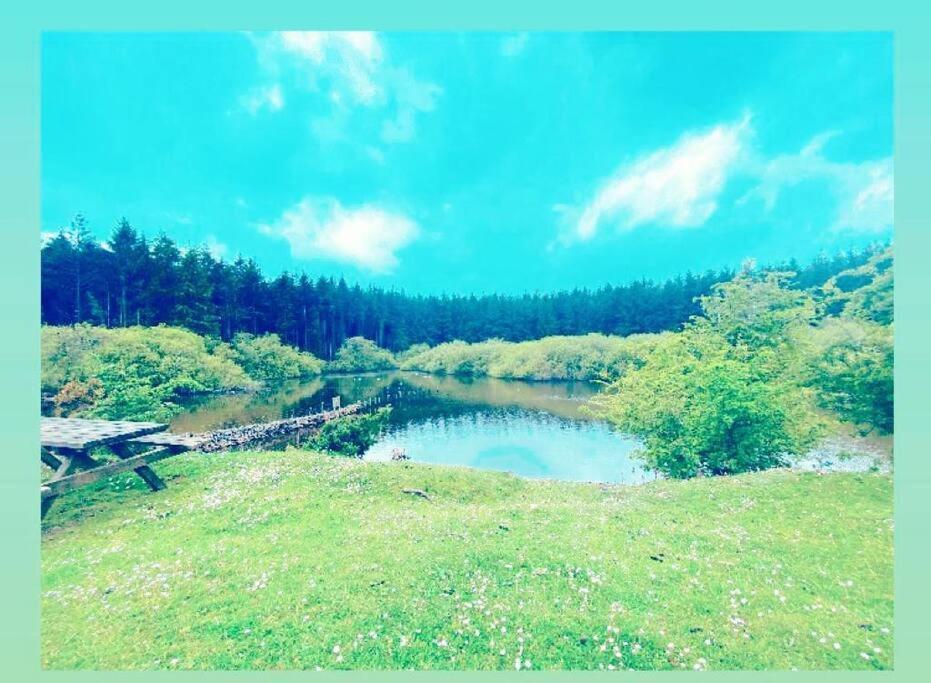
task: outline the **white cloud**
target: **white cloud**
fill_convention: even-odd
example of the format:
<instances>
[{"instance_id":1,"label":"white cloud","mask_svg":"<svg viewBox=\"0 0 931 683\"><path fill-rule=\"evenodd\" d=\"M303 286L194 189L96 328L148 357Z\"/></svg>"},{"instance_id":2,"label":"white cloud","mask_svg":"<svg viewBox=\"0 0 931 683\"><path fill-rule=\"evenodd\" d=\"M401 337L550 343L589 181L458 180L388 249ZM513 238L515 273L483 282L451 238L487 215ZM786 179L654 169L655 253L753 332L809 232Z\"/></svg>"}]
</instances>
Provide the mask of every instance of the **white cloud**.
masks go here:
<instances>
[{"instance_id":1,"label":"white cloud","mask_svg":"<svg viewBox=\"0 0 931 683\"><path fill-rule=\"evenodd\" d=\"M227 245L221 242L213 235L208 235L205 242L206 249L214 259L221 259L228 253L228 249Z\"/></svg>"},{"instance_id":2,"label":"white cloud","mask_svg":"<svg viewBox=\"0 0 931 683\"><path fill-rule=\"evenodd\" d=\"M406 69L396 69L391 72L390 80L393 86L394 99L396 103L396 114L393 120L388 120L383 123L381 136L384 142L388 143L405 142L413 137L415 130L415 117L418 112L428 112L434 110L436 98L443 92L440 87L432 83L419 81Z\"/></svg>"},{"instance_id":3,"label":"white cloud","mask_svg":"<svg viewBox=\"0 0 931 683\"><path fill-rule=\"evenodd\" d=\"M869 165L864 174L858 174L861 180L856 183L854 189L856 193L852 200L843 207L835 227L840 230L847 229L858 231L880 231L892 226L894 222L894 184L892 159Z\"/></svg>"},{"instance_id":4,"label":"white cloud","mask_svg":"<svg viewBox=\"0 0 931 683\"><path fill-rule=\"evenodd\" d=\"M838 134L834 131L817 135L797 154L780 155L762 163L759 170L760 183L739 201L744 202L756 198L761 199L767 211L774 208L783 190L806 181L824 181L837 202L837 212L833 229L863 232L877 232L891 227L893 223L894 187L892 158L875 161L853 162L833 162L824 157L823 147Z\"/></svg>"},{"instance_id":5,"label":"white cloud","mask_svg":"<svg viewBox=\"0 0 931 683\"><path fill-rule=\"evenodd\" d=\"M604 182L588 203L581 208L557 203L553 208L559 215L563 230L559 241L565 244L592 239L603 225L609 224L621 231L631 230L643 225L654 224L674 228L700 227L718 211L721 194L730 180L737 176L758 180L756 186L737 201L737 206L758 198L766 211L772 211L785 188L807 181L824 181L835 202L835 221L831 229L868 232L880 231L892 227L894 191L892 158L859 162L837 162L827 159L823 152L825 145L840 133L831 131L814 136L799 152L764 159L752 145L754 131L748 114L739 121L720 124L709 130L687 132L674 145L656 150L622 167Z\"/></svg>"},{"instance_id":6,"label":"white cloud","mask_svg":"<svg viewBox=\"0 0 931 683\"><path fill-rule=\"evenodd\" d=\"M528 32L521 32L514 35L508 36L502 39L500 49L502 55L506 57L515 57L522 53L526 47L529 37Z\"/></svg>"},{"instance_id":7,"label":"white cloud","mask_svg":"<svg viewBox=\"0 0 931 683\"><path fill-rule=\"evenodd\" d=\"M307 74L315 85L318 78L322 77L332 79L338 89L330 92L339 94L343 88L358 102L370 105L382 92L376 80L377 70L382 59L382 48L377 37L373 32L357 31L340 32L302 31L285 31L272 35L282 50L305 61L314 68L308 69Z\"/></svg>"},{"instance_id":8,"label":"white cloud","mask_svg":"<svg viewBox=\"0 0 931 683\"><path fill-rule=\"evenodd\" d=\"M284 100L280 85L276 83L269 86L263 86L255 88L240 98L240 103L245 110L253 116L263 109L267 109L271 111L279 111L284 105Z\"/></svg>"},{"instance_id":9,"label":"white cloud","mask_svg":"<svg viewBox=\"0 0 931 683\"><path fill-rule=\"evenodd\" d=\"M370 204L352 208L344 207L337 199L308 197L283 213L276 222L259 226L260 232L288 241L293 257L303 259L326 258L353 264L370 271L381 273L390 271L399 264L396 253L419 236L419 227L408 217Z\"/></svg>"},{"instance_id":10,"label":"white cloud","mask_svg":"<svg viewBox=\"0 0 931 683\"><path fill-rule=\"evenodd\" d=\"M252 38L262 64L277 79L281 79L283 66L295 67L299 73L294 87L319 93L329 101L330 115L318 116L312 120L312 131L326 142L346 139L348 130L356 131L349 114L356 107L385 111L385 117L380 124L381 140L387 143L407 142L414 136L417 113L432 111L442 90L437 84L417 79L408 68L393 65L378 35L367 31L285 31ZM272 104L267 96L272 92L267 88L258 88L242 100L248 110L256 110ZM284 105L284 94L276 83L276 97L277 109Z\"/></svg>"},{"instance_id":11,"label":"white cloud","mask_svg":"<svg viewBox=\"0 0 931 683\"><path fill-rule=\"evenodd\" d=\"M749 115L737 122L718 125L708 131L686 134L670 147L662 148L622 167L602 185L590 202L580 210L572 210L561 205L553 208L575 219L566 238L570 241L591 239L602 224L610 221L620 230L629 230L643 224L658 223L673 227L692 227L701 225L717 210L719 196L730 174L745 155L750 131Z\"/></svg>"}]
</instances>

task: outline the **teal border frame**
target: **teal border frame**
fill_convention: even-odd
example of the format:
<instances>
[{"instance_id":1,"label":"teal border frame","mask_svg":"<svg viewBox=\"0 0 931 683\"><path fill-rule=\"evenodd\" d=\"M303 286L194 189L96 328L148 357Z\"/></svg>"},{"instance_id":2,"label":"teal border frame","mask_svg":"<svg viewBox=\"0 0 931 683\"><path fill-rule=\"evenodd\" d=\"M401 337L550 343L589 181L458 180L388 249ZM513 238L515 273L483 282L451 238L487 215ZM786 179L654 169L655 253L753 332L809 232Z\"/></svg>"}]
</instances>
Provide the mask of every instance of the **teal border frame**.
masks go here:
<instances>
[{"instance_id":1,"label":"teal border frame","mask_svg":"<svg viewBox=\"0 0 931 683\"><path fill-rule=\"evenodd\" d=\"M702 680L862 680L879 676L899 680L924 680L931 671L931 590L931 457L927 456L931 426L925 403L931 357L931 311L926 292L931 291L931 200L931 5L908 1L798 0L764 3L731 0L614 2L598 0L547 3L543 0L472 0L454 5L422 0L346 0L334 3L293 0L272 0L240 6L216 1L166 0L146 5L104 0L65 3L41 1L4 8L0 44L0 189L2 197L0 291L3 295L0 317L4 389L0 394L5 450L0 489L0 524L4 551L0 559L0 661L9 681L51 678L94 680L102 674L90 672L42 672L39 667L39 522L36 495L39 473L33 455L38 440L39 210L40 33L45 30L218 30L306 28L338 29L563 30L876 30L894 32L895 65L896 275L896 565L895 671L891 672L703 672ZM288 677L402 679L408 673L215 673L197 675L254 680ZM504 678L517 673L418 673L412 674L423 680ZM607 673L530 673L552 680L575 680ZM146 680L189 677L189 673L151 672L132 675ZM632 674L652 678L691 674L669 673Z\"/></svg>"}]
</instances>

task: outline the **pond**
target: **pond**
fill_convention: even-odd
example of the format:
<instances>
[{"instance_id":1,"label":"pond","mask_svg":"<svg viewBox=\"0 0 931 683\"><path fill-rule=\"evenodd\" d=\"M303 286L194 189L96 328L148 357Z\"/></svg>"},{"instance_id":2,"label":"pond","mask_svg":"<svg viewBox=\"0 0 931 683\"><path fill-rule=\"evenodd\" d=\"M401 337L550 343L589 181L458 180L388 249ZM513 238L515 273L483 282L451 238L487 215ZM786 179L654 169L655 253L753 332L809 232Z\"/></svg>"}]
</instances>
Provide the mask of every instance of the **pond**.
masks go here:
<instances>
[{"instance_id":1,"label":"pond","mask_svg":"<svg viewBox=\"0 0 931 683\"><path fill-rule=\"evenodd\" d=\"M364 457L371 460L388 460L393 449L401 449L414 461L511 472L526 477L611 483L638 483L655 478L652 473L645 472L631 456L639 441L613 431L604 423L584 415L579 408L598 390L595 384L584 382L533 382L487 378L463 378L394 371L359 375L329 376L301 382L287 382L261 392L218 396L198 399L172 421L172 432L199 432L308 414L329 406L332 397L339 395L344 405L378 395L387 395L394 406L387 430Z\"/></svg>"}]
</instances>

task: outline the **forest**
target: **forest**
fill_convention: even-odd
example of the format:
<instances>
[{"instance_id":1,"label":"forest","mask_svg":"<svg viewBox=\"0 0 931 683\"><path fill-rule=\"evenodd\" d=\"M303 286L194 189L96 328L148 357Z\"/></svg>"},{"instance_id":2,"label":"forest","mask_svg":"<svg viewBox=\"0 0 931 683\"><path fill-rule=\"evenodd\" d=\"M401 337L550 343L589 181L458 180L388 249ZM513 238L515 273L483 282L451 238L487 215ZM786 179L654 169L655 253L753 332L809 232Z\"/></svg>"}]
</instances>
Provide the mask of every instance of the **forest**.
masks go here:
<instances>
[{"instance_id":1,"label":"forest","mask_svg":"<svg viewBox=\"0 0 931 683\"><path fill-rule=\"evenodd\" d=\"M516 295L484 294L411 295L395 289L349 285L345 280L288 272L272 276L263 273L254 259L239 257L229 261L214 257L206 246L184 249L164 233L151 239L122 218L104 243L94 238L85 218L79 213L68 227L44 244L41 253L41 315L43 324L60 326L84 323L111 328L165 324L231 342L238 333L278 335L282 342L331 362L347 339L362 336L395 353L416 344L436 345L454 341L477 342L492 338L517 342L545 337L597 333L618 336L676 330L701 311L698 298L710 294L714 285L732 280L738 272L730 269L686 274L661 282L642 279L590 289ZM825 282L838 273L862 266L886 245L878 245L861 251L824 255L805 265L793 261L769 264L763 270L793 272L788 286L804 290ZM618 283L627 279L621 272L605 277Z\"/></svg>"}]
</instances>

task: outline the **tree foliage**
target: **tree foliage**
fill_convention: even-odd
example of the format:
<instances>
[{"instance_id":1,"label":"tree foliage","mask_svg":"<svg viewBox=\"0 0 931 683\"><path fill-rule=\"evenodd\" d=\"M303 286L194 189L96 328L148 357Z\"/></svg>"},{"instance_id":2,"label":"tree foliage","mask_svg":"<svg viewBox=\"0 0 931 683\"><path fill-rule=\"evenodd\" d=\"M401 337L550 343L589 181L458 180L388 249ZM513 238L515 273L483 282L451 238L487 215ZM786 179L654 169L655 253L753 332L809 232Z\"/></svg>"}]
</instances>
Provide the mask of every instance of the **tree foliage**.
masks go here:
<instances>
[{"instance_id":1,"label":"tree foliage","mask_svg":"<svg viewBox=\"0 0 931 683\"><path fill-rule=\"evenodd\" d=\"M291 378L302 378L322 374L324 363L312 355L283 344L276 333L257 336L247 333L238 333L233 339L232 347L234 359L246 372L253 379L264 381L273 381Z\"/></svg>"},{"instance_id":2,"label":"tree foliage","mask_svg":"<svg viewBox=\"0 0 931 683\"><path fill-rule=\"evenodd\" d=\"M77 325L72 327L43 326L41 338L41 383L43 392L50 394L57 411L62 414L113 419L167 419L180 410L179 402L188 396L200 393L254 388L261 381L319 374L322 362L283 344L276 337L238 337L233 347L215 338L206 338L184 329L162 326L150 327L107 328Z\"/></svg>"},{"instance_id":3,"label":"tree foliage","mask_svg":"<svg viewBox=\"0 0 931 683\"><path fill-rule=\"evenodd\" d=\"M254 260L240 257L228 262L215 258L205 247L182 250L166 234L147 239L124 218L118 222L104 245L92 237L88 222L79 214L68 229L46 243L42 250L42 321L53 326L85 322L106 327L163 324L182 327L231 342L238 333L277 334L282 342L330 361L347 338L362 337L396 353L415 344L436 345L457 340L476 342L494 338L515 342L551 336L576 336L592 332L619 336L675 330L701 310L695 298L709 294L713 284L730 280L735 272L727 270L690 273L662 282L642 280L590 289L518 295L445 295L415 296L392 290L352 286L341 280L285 272L273 278L263 274ZM862 266L876 249L820 258L802 268L793 262L779 266L797 272L791 286L802 289L820 285L841 271Z\"/></svg>"},{"instance_id":4,"label":"tree foliage","mask_svg":"<svg viewBox=\"0 0 931 683\"><path fill-rule=\"evenodd\" d=\"M644 445L642 456L647 464L669 476L681 478L752 471L783 465L790 455L802 453L815 443L822 427L813 410L815 392L804 384L798 371L802 354L793 337L809 326L816 311L809 295L786 288L787 275L743 273L731 282L716 287L712 295L702 299L703 316L696 317L681 333L666 336L647 356L643 364L622 375L594 400L591 409L621 430L642 437Z\"/></svg>"},{"instance_id":5,"label":"tree foliage","mask_svg":"<svg viewBox=\"0 0 931 683\"><path fill-rule=\"evenodd\" d=\"M894 350L892 326L855 318L829 318L812 333L809 342L808 372L811 385L817 388L820 403L843 419L858 425L863 433L875 429L881 433L892 433L894 425Z\"/></svg>"},{"instance_id":6,"label":"tree foliage","mask_svg":"<svg viewBox=\"0 0 931 683\"><path fill-rule=\"evenodd\" d=\"M346 340L338 350L334 359L327 365L327 369L332 372L368 372L396 368L397 363L393 354L388 350L378 347L373 341L360 337L353 337Z\"/></svg>"},{"instance_id":7,"label":"tree foliage","mask_svg":"<svg viewBox=\"0 0 931 683\"><path fill-rule=\"evenodd\" d=\"M81 325L73 327L42 327L42 389L52 394L60 411L84 416L117 419L166 419L179 410L178 402L186 396L198 393L255 387L255 382L234 361L228 346L219 342L215 344L188 330L167 327L104 329Z\"/></svg>"},{"instance_id":8,"label":"tree foliage","mask_svg":"<svg viewBox=\"0 0 931 683\"><path fill-rule=\"evenodd\" d=\"M578 380L613 379L630 367L637 366L662 335L633 335L623 338L591 333L581 336L557 336L515 343L498 339L472 344L459 341L444 344L406 356L401 368L433 373L541 380Z\"/></svg>"},{"instance_id":9,"label":"tree foliage","mask_svg":"<svg viewBox=\"0 0 931 683\"><path fill-rule=\"evenodd\" d=\"M354 457L361 457L378 439L381 433L387 425L391 409L386 407L367 414L349 416L324 423L320 430L306 442L306 447L310 449Z\"/></svg>"}]
</instances>

